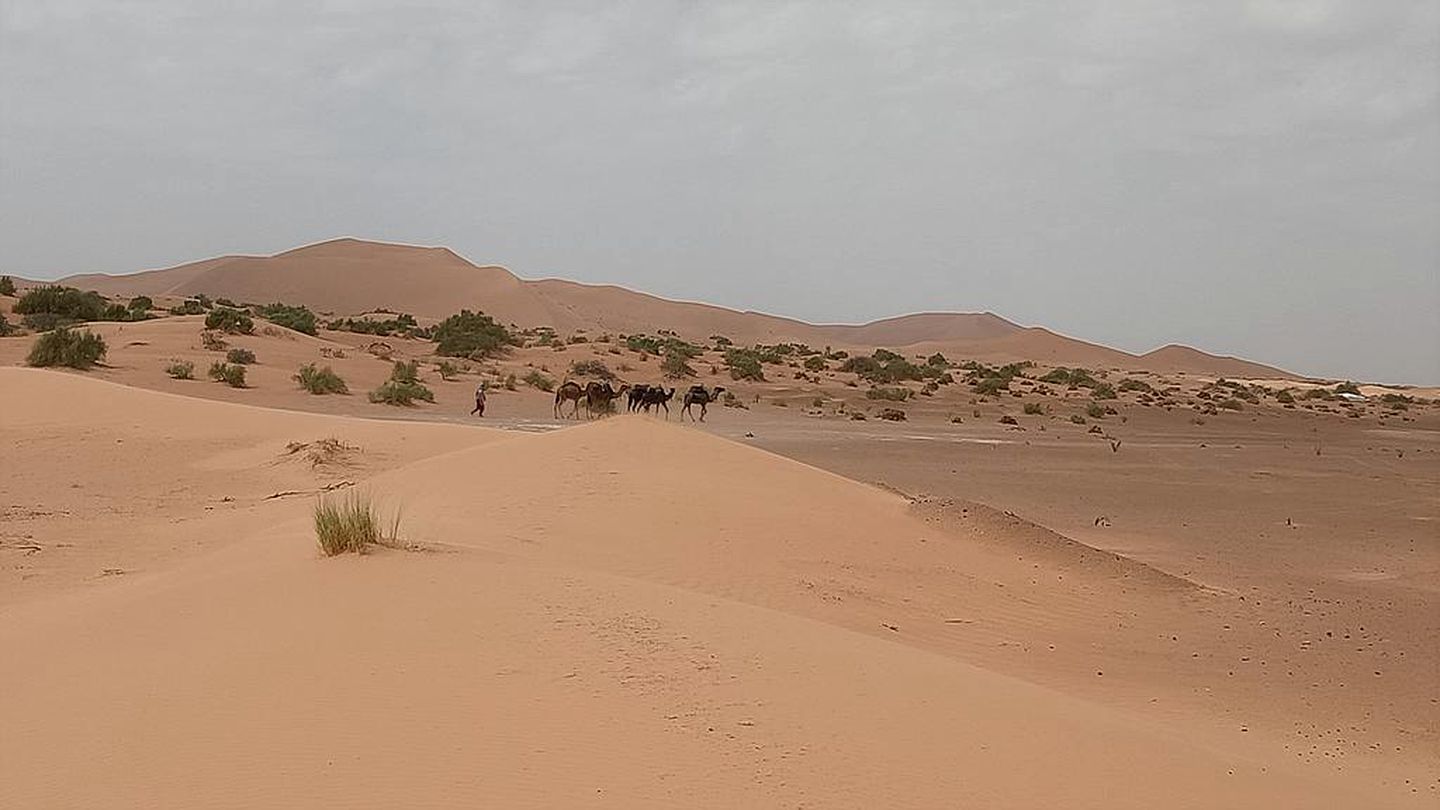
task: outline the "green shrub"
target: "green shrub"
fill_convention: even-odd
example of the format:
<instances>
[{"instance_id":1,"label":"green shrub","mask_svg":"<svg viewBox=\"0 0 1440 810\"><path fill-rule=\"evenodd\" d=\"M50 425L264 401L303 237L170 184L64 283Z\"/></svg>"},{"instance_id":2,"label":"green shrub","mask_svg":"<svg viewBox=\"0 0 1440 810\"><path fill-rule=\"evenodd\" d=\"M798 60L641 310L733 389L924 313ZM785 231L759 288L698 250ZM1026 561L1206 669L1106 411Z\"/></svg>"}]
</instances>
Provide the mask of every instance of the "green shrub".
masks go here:
<instances>
[{"instance_id":1,"label":"green shrub","mask_svg":"<svg viewBox=\"0 0 1440 810\"><path fill-rule=\"evenodd\" d=\"M8 322L4 313L0 313L0 337L5 337L10 335L16 330Z\"/></svg>"},{"instance_id":2,"label":"green shrub","mask_svg":"<svg viewBox=\"0 0 1440 810\"><path fill-rule=\"evenodd\" d=\"M1104 408L1097 403L1092 402L1087 406L1086 413L1087 416L1094 419L1103 419L1106 414Z\"/></svg>"},{"instance_id":3,"label":"green shrub","mask_svg":"<svg viewBox=\"0 0 1440 810\"><path fill-rule=\"evenodd\" d=\"M1086 418L1078 414L1072 414L1070 417L1070 420L1073 424L1082 425L1088 424Z\"/></svg>"},{"instance_id":4,"label":"green shrub","mask_svg":"<svg viewBox=\"0 0 1440 810\"><path fill-rule=\"evenodd\" d=\"M228 334L249 334L253 332L253 320L248 312L227 307L216 307L206 315L205 324L206 329L223 331Z\"/></svg>"},{"instance_id":5,"label":"green shrub","mask_svg":"<svg viewBox=\"0 0 1440 810\"><path fill-rule=\"evenodd\" d=\"M555 385L554 380L537 370L531 369L522 379L522 381L534 388L546 392L553 392Z\"/></svg>"},{"instance_id":6,"label":"green shrub","mask_svg":"<svg viewBox=\"0 0 1440 810\"><path fill-rule=\"evenodd\" d=\"M313 336L317 335L317 323L315 314L305 306L295 306L278 303L273 303L258 308L258 314L276 325Z\"/></svg>"},{"instance_id":7,"label":"green shrub","mask_svg":"<svg viewBox=\"0 0 1440 810\"><path fill-rule=\"evenodd\" d=\"M104 318L109 303L95 291L83 292L75 288L57 285L48 285L29 290L19 298L13 308L14 312L21 315L50 315L55 317L51 327L77 322L100 320Z\"/></svg>"},{"instance_id":8,"label":"green shrub","mask_svg":"<svg viewBox=\"0 0 1440 810\"><path fill-rule=\"evenodd\" d=\"M248 349L236 347L229 350L226 355L227 362L243 365L255 364L256 360L256 356L254 352Z\"/></svg>"},{"instance_id":9,"label":"green shrub","mask_svg":"<svg viewBox=\"0 0 1440 810\"><path fill-rule=\"evenodd\" d=\"M724 361L733 380L764 381L765 377L760 356L754 349L727 348L724 355Z\"/></svg>"},{"instance_id":10,"label":"green shrub","mask_svg":"<svg viewBox=\"0 0 1440 810\"><path fill-rule=\"evenodd\" d=\"M696 376L695 370L688 364L686 355L679 351L672 348L667 350L660 367L663 374L666 378L677 379Z\"/></svg>"},{"instance_id":11,"label":"green shrub","mask_svg":"<svg viewBox=\"0 0 1440 810\"><path fill-rule=\"evenodd\" d=\"M39 336L27 357L27 364L34 367L63 366L83 370L91 368L105 356L107 347L103 338L87 330L75 331L67 327L60 327Z\"/></svg>"},{"instance_id":12,"label":"green shrub","mask_svg":"<svg viewBox=\"0 0 1440 810\"><path fill-rule=\"evenodd\" d=\"M1152 394L1156 393L1155 389L1149 384L1143 381L1130 378L1123 378L1118 385L1118 390L1122 392L1133 391L1139 391Z\"/></svg>"},{"instance_id":13,"label":"green shrub","mask_svg":"<svg viewBox=\"0 0 1440 810\"><path fill-rule=\"evenodd\" d=\"M509 373L504 379L502 385L505 390L513 391L517 390L517 376L513 373Z\"/></svg>"},{"instance_id":14,"label":"green shrub","mask_svg":"<svg viewBox=\"0 0 1440 810\"><path fill-rule=\"evenodd\" d=\"M1276 394L1276 401L1282 404L1290 404L1294 403L1295 399L1289 389L1283 389Z\"/></svg>"},{"instance_id":15,"label":"green shrub","mask_svg":"<svg viewBox=\"0 0 1440 810\"><path fill-rule=\"evenodd\" d=\"M1109 383L1098 383L1092 387L1092 396L1097 399L1116 399L1117 395L1115 390Z\"/></svg>"},{"instance_id":16,"label":"green shrub","mask_svg":"<svg viewBox=\"0 0 1440 810\"><path fill-rule=\"evenodd\" d=\"M1228 410L1239 411L1243 410L1243 405L1241 401L1235 398L1231 398L1219 403L1217 407Z\"/></svg>"},{"instance_id":17,"label":"green shrub","mask_svg":"<svg viewBox=\"0 0 1440 810\"><path fill-rule=\"evenodd\" d=\"M391 378L369 394L369 399L372 403L405 406L412 405L416 400L434 402L434 393L418 380L418 365L415 361L405 362L397 361L393 366Z\"/></svg>"},{"instance_id":18,"label":"green shrub","mask_svg":"<svg viewBox=\"0 0 1440 810\"><path fill-rule=\"evenodd\" d=\"M807 371L816 372L826 371L828 367L822 355L812 355L805 359L803 366Z\"/></svg>"},{"instance_id":19,"label":"green shrub","mask_svg":"<svg viewBox=\"0 0 1440 810\"><path fill-rule=\"evenodd\" d=\"M312 363L301 367L293 377L301 388L314 395L339 394L348 394L348 387L342 378L332 370L330 366L319 367Z\"/></svg>"},{"instance_id":20,"label":"green shrub","mask_svg":"<svg viewBox=\"0 0 1440 810\"><path fill-rule=\"evenodd\" d=\"M398 510L390 523L388 536L381 529L382 517L366 496L352 492L342 497L328 498L323 497L317 501L313 511L314 528L320 550L327 557L348 553L364 554L369 546L380 544L395 546L399 544L398 536L400 517Z\"/></svg>"},{"instance_id":21,"label":"green shrub","mask_svg":"<svg viewBox=\"0 0 1440 810\"><path fill-rule=\"evenodd\" d=\"M1353 381L1347 381L1334 387L1334 393L1339 394L1346 393L1356 395L1360 395L1360 389Z\"/></svg>"},{"instance_id":22,"label":"green shrub","mask_svg":"<svg viewBox=\"0 0 1440 810\"><path fill-rule=\"evenodd\" d=\"M131 299L128 305L128 309L137 313L145 313L154 308L154 301L148 296L140 295Z\"/></svg>"},{"instance_id":23,"label":"green shrub","mask_svg":"<svg viewBox=\"0 0 1440 810\"><path fill-rule=\"evenodd\" d=\"M441 361L436 364L437 373L441 376L442 380L448 381L459 375L459 368L453 363L449 361Z\"/></svg>"},{"instance_id":24,"label":"green shrub","mask_svg":"<svg viewBox=\"0 0 1440 810\"><path fill-rule=\"evenodd\" d=\"M468 357L474 359L494 355L514 342L514 338L505 327L495 322L493 318L482 313L463 310L458 314L448 317L433 329L433 338L438 343L437 355Z\"/></svg>"},{"instance_id":25,"label":"green shrub","mask_svg":"<svg viewBox=\"0 0 1440 810\"><path fill-rule=\"evenodd\" d=\"M947 369L951 367L950 361L941 353L937 352L926 359L926 365L934 368L943 369Z\"/></svg>"},{"instance_id":26,"label":"green shrub","mask_svg":"<svg viewBox=\"0 0 1440 810\"><path fill-rule=\"evenodd\" d=\"M1029 402L1024 404L1023 409L1023 413L1027 415L1041 415L1045 412L1043 408L1039 403Z\"/></svg>"},{"instance_id":27,"label":"green shrub","mask_svg":"<svg viewBox=\"0 0 1440 810\"><path fill-rule=\"evenodd\" d=\"M16 296L16 288L13 280L9 275L0 276L0 295L7 296Z\"/></svg>"},{"instance_id":28,"label":"green shrub","mask_svg":"<svg viewBox=\"0 0 1440 810\"><path fill-rule=\"evenodd\" d=\"M866 398L874 400L895 401L904 401L910 398L912 393L909 389L902 387L882 387L878 386L870 388L866 392Z\"/></svg>"},{"instance_id":29,"label":"green shrub","mask_svg":"<svg viewBox=\"0 0 1440 810\"><path fill-rule=\"evenodd\" d=\"M199 300L189 299L174 307L171 307L169 311L172 315L178 315L183 316L204 314L206 309Z\"/></svg>"},{"instance_id":30,"label":"green shrub","mask_svg":"<svg viewBox=\"0 0 1440 810\"><path fill-rule=\"evenodd\" d=\"M189 361L176 361L168 365L165 370L169 377L179 380L194 380L194 363Z\"/></svg>"},{"instance_id":31,"label":"green shrub","mask_svg":"<svg viewBox=\"0 0 1440 810\"><path fill-rule=\"evenodd\" d=\"M224 383L234 388L246 388L246 369L244 365L226 363L217 361L213 363L208 372L208 376L213 380Z\"/></svg>"},{"instance_id":32,"label":"green shrub","mask_svg":"<svg viewBox=\"0 0 1440 810\"><path fill-rule=\"evenodd\" d=\"M601 361L597 359L574 361L571 366L571 374L576 376L589 377L596 377L609 381L616 379L615 374Z\"/></svg>"},{"instance_id":33,"label":"green shrub","mask_svg":"<svg viewBox=\"0 0 1440 810\"><path fill-rule=\"evenodd\" d=\"M1009 391L1009 379L997 376L983 378L974 383L974 390L977 394L986 395L997 395L1002 391Z\"/></svg>"}]
</instances>

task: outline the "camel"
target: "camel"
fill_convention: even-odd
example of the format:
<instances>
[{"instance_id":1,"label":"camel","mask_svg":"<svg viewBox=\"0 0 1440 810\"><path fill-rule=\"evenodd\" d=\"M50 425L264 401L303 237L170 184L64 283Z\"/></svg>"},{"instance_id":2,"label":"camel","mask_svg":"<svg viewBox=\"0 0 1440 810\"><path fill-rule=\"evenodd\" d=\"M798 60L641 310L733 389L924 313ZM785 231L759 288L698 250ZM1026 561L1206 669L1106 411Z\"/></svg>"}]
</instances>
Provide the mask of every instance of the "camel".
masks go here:
<instances>
[{"instance_id":1,"label":"camel","mask_svg":"<svg viewBox=\"0 0 1440 810\"><path fill-rule=\"evenodd\" d=\"M638 384L631 388L629 392L628 403L628 411L632 413L640 409L645 403L647 395L651 389L651 386L644 384Z\"/></svg>"},{"instance_id":2,"label":"camel","mask_svg":"<svg viewBox=\"0 0 1440 810\"><path fill-rule=\"evenodd\" d=\"M556 418L563 418L563 403L568 401L573 402L571 418L578 418L578 414L580 403L585 394L585 389L575 382L567 380L556 389L554 401L554 414Z\"/></svg>"},{"instance_id":3,"label":"camel","mask_svg":"<svg viewBox=\"0 0 1440 810\"><path fill-rule=\"evenodd\" d=\"M725 391L724 387L717 386L712 390L706 388L702 385L694 385L686 393L683 399L683 406L681 412L682 422L685 415L689 413L693 421L695 417L691 409L693 405L698 404L701 409L699 421L703 422L710 402L717 401L721 393Z\"/></svg>"},{"instance_id":4,"label":"camel","mask_svg":"<svg viewBox=\"0 0 1440 810\"><path fill-rule=\"evenodd\" d=\"M647 414L654 405L664 409L666 418L668 421L669 411L668 403L676 393L676 389L672 388L667 391L662 386L650 386L644 391L642 402L643 409Z\"/></svg>"},{"instance_id":5,"label":"camel","mask_svg":"<svg viewBox=\"0 0 1440 810\"><path fill-rule=\"evenodd\" d=\"M610 382L601 383L592 381L586 387L584 394L584 400L589 418L593 418L598 413L602 414L611 409L613 401L624 395L631 387L627 384L622 384L618 390L611 387Z\"/></svg>"}]
</instances>

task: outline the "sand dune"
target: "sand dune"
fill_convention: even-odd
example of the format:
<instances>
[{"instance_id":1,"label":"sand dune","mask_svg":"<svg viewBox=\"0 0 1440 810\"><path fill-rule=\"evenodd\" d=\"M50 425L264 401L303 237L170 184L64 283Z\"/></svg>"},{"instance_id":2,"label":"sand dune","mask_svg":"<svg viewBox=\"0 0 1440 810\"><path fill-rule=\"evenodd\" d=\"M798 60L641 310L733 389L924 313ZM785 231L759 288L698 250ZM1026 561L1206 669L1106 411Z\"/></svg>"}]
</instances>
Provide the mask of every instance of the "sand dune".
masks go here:
<instances>
[{"instance_id":1,"label":"sand dune","mask_svg":"<svg viewBox=\"0 0 1440 810\"><path fill-rule=\"evenodd\" d=\"M1388 767L1354 763L1342 774L1301 763L1279 743L1285 730L1262 717L1246 730L1202 700L1173 701L1159 688L1176 673L1151 648L1161 624L1222 607L1202 590L986 513L930 524L907 498L693 430L630 417L539 435L279 412L142 391L70 375L0 368L7 446L51 460L4 482L6 502L35 504L24 530L45 550L26 557L6 536L6 598L0 609L0 805L21 807L230 806L342 806L1305 807L1410 806ZM308 525L310 496L267 498L268 489L312 489L343 476L405 514L405 536L433 550L320 560ZM288 442L331 434L364 450L352 468L318 471L285 461ZM151 545L107 542L87 522L160 537ZM1096 673L1096 649L1129 650ZM92 573L103 559L125 574Z\"/></svg>"},{"instance_id":2,"label":"sand dune","mask_svg":"<svg viewBox=\"0 0 1440 810\"><path fill-rule=\"evenodd\" d=\"M890 318L863 325L817 325L761 313L741 312L706 304L672 301L614 286L581 284L562 280L521 280L501 266L476 266L449 250L340 239L266 256L225 257L129 275L80 275L63 282L111 295L205 295L258 303L280 300L339 314L355 314L382 308L408 312L418 317L442 318L464 307L486 311L501 321L527 327L547 325L564 332L582 329L593 332L650 333L667 328L699 342L720 334L740 343L803 342L814 346L914 348L1005 361L1029 359L1060 364L1149 369L1164 373L1180 371L1214 376L1287 377L1288 373L1255 363L1210 355L1191 349L1171 346L1149 355L1133 355L1036 328L1025 329L992 313L924 313Z\"/></svg>"}]
</instances>

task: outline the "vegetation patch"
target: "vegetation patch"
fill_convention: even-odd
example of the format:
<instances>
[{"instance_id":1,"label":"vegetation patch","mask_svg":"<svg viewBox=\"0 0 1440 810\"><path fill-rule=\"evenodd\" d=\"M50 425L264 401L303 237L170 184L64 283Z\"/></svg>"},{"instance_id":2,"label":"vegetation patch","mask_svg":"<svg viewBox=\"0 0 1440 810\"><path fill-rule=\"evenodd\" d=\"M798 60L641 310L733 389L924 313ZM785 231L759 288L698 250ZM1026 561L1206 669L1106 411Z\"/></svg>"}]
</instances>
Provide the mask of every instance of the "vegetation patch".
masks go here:
<instances>
[{"instance_id":1,"label":"vegetation patch","mask_svg":"<svg viewBox=\"0 0 1440 810\"><path fill-rule=\"evenodd\" d=\"M448 317L434 328L433 337L437 344L437 354L478 359L498 354L516 341L506 328L484 313L463 310L459 313Z\"/></svg>"},{"instance_id":2,"label":"vegetation patch","mask_svg":"<svg viewBox=\"0 0 1440 810\"><path fill-rule=\"evenodd\" d=\"M1044 409L1041 404L1033 402L1026 402L1023 407L1023 413L1027 415L1043 415Z\"/></svg>"},{"instance_id":3,"label":"vegetation patch","mask_svg":"<svg viewBox=\"0 0 1440 810\"><path fill-rule=\"evenodd\" d=\"M330 366L319 367L313 363L301 367L294 376L300 387L312 394L318 395L339 394L348 394L348 386L340 376L334 372Z\"/></svg>"},{"instance_id":4,"label":"vegetation patch","mask_svg":"<svg viewBox=\"0 0 1440 810\"><path fill-rule=\"evenodd\" d=\"M908 400L911 396L913 392L909 389L902 387L891 387L878 386L870 388L866 392L866 398L874 400L895 401L899 402Z\"/></svg>"},{"instance_id":5,"label":"vegetation patch","mask_svg":"<svg viewBox=\"0 0 1440 810\"><path fill-rule=\"evenodd\" d=\"M608 381L616 380L616 376L604 362L597 359L589 359L573 362L570 369L571 375L585 377L593 377Z\"/></svg>"},{"instance_id":6,"label":"vegetation patch","mask_svg":"<svg viewBox=\"0 0 1440 810\"><path fill-rule=\"evenodd\" d=\"M318 334L316 315L305 306L296 306L279 303L273 303L256 308L257 313L262 317L279 326L313 336Z\"/></svg>"},{"instance_id":7,"label":"vegetation patch","mask_svg":"<svg viewBox=\"0 0 1440 810\"><path fill-rule=\"evenodd\" d=\"M379 511L366 496L353 492L340 497L323 497L317 501L313 511L314 528L320 550L327 558L347 553L364 554L372 545L385 545L398 546L400 515L398 510L391 520L386 531Z\"/></svg>"},{"instance_id":8,"label":"vegetation patch","mask_svg":"<svg viewBox=\"0 0 1440 810\"><path fill-rule=\"evenodd\" d=\"M405 362L398 361L393 365L391 378L370 393L368 398L372 403L399 406L411 406L417 401L434 402L433 392L418 380L418 365L415 361Z\"/></svg>"},{"instance_id":9,"label":"vegetation patch","mask_svg":"<svg viewBox=\"0 0 1440 810\"><path fill-rule=\"evenodd\" d=\"M226 355L227 362L242 365L247 365L256 363L256 354L251 350L237 347L229 349Z\"/></svg>"},{"instance_id":10,"label":"vegetation patch","mask_svg":"<svg viewBox=\"0 0 1440 810\"><path fill-rule=\"evenodd\" d=\"M108 350L104 339L87 330L73 330L68 327L60 327L39 336L26 359L27 364L34 367L62 366L82 370L88 370L101 361Z\"/></svg>"},{"instance_id":11,"label":"vegetation patch","mask_svg":"<svg viewBox=\"0 0 1440 810\"><path fill-rule=\"evenodd\" d=\"M194 363L189 361L177 361L171 363L166 367L165 371L167 375L174 379L181 380L194 380Z\"/></svg>"},{"instance_id":12,"label":"vegetation patch","mask_svg":"<svg viewBox=\"0 0 1440 810\"><path fill-rule=\"evenodd\" d=\"M210 378L218 382L223 382L233 388L246 388L246 366L238 364L231 364L217 361L213 363L208 372Z\"/></svg>"},{"instance_id":13,"label":"vegetation patch","mask_svg":"<svg viewBox=\"0 0 1440 810\"><path fill-rule=\"evenodd\" d=\"M11 297L16 296L16 287L12 278L6 274L0 277L0 295Z\"/></svg>"},{"instance_id":14,"label":"vegetation patch","mask_svg":"<svg viewBox=\"0 0 1440 810\"><path fill-rule=\"evenodd\" d=\"M343 318L332 320L326 323L326 328L333 331L344 331L361 334L381 336L395 335L414 338L428 339L431 335L431 330L422 329L414 317L408 314L400 314L395 317L386 319L356 318Z\"/></svg>"},{"instance_id":15,"label":"vegetation patch","mask_svg":"<svg viewBox=\"0 0 1440 810\"><path fill-rule=\"evenodd\" d=\"M537 370L532 369L523 376L522 381L532 387L545 392L553 392L555 385L554 380L546 375Z\"/></svg>"},{"instance_id":16,"label":"vegetation patch","mask_svg":"<svg viewBox=\"0 0 1440 810\"><path fill-rule=\"evenodd\" d=\"M249 313L242 310L226 307L216 307L206 315L205 326L207 330L216 330L229 334L252 334L254 326L253 320Z\"/></svg>"},{"instance_id":17,"label":"vegetation patch","mask_svg":"<svg viewBox=\"0 0 1440 810\"><path fill-rule=\"evenodd\" d=\"M765 377L760 354L753 349L733 348L726 348L724 356L724 361L733 380L765 381Z\"/></svg>"},{"instance_id":18,"label":"vegetation patch","mask_svg":"<svg viewBox=\"0 0 1440 810\"><path fill-rule=\"evenodd\" d=\"M688 364L686 355L675 349L668 349L660 367L664 377L671 379L678 379L696 376L696 371Z\"/></svg>"}]
</instances>

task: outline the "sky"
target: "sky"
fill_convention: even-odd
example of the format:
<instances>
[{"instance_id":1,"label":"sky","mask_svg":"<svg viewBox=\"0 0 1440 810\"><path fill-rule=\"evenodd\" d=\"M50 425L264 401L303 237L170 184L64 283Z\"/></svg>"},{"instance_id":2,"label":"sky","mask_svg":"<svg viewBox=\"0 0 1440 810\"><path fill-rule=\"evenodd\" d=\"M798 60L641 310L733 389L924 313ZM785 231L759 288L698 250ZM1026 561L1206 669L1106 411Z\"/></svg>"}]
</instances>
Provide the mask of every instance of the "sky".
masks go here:
<instances>
[{"instance_id":1,"label":"sky","mask_svg":"<svg viewBox=\"0 0 1440 810\"><path fill-rule=\"evenodd\" d=\"M1395 382L1440 384L1440 3L1435 0L1190 0L862 2L454 2L0 0L0 271L33 278L146 269L227 253L272 253L342 235L450 247L475 262L504 264L522 277L563 277L825 322L857 322L914 311L983 311L1136 352L1178 342L1311 374Z\"/></svg>"}]
</instances>

